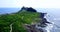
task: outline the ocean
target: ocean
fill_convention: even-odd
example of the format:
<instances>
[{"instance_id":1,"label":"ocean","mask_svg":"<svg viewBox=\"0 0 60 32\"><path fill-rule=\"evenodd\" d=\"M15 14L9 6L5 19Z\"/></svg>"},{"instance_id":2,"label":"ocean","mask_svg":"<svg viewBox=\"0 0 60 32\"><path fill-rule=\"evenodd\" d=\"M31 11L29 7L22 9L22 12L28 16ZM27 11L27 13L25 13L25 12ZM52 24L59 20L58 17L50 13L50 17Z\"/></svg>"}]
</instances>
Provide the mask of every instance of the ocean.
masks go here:
<instances>
[{"instance_id":1,"label":"ocean","mask_svg":"<svg viewBox=\"0 0 60 32\"><path fill-rule=\"evenodd\" d=\"M48 21L52 23L50 27L50 24L49 27L48 25L46 29L47 31L48 32L60 32L60 9L58 8L34 8L39 12L47 13L46 18ZM0 8L0 14L8 14L6 13L10 14L8 13L14 13L18 12L21 8Z\"/></svg>"},{"instance_id":2,"label":"ocean","mask_svg":"<svg viewBox=\"0 0 60 32\"><path fill-rule=\"evenodd\" d=\"M43 12L48 14L46 15L45 16L45 17L47 20L48 21L52 23L53 24L49 24L46 28L47 32L60 32L60 9L58 8L40 8L35 10L38 10L38 12Z\"/></svg>"},{"instance_id":3,"label":"ocean","mask_svg":"<svg viewBox=\"0 0 60 32\"><path fill-rule=\"evenodd\" d=\"M0 14L2 14L13 13L17 12L22 8L0 8Z\"/></svg>"}]
</instances>

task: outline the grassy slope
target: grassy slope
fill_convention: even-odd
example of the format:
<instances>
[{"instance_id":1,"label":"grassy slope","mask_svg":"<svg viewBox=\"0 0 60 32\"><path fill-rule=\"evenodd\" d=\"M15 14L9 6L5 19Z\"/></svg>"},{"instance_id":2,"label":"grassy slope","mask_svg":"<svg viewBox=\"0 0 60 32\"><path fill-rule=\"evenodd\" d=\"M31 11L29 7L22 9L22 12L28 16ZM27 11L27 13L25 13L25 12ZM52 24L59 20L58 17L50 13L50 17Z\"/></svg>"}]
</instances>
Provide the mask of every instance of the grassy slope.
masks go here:
<instances>
[{"instance_id":1,"label":"grassy slope","mask_svg":"<svg viewBox=\"0 0 60 32\"><path fill-rule=\"evenodd\" d=\"M9 32L10 30L9 24L10 25L12 22L13 24L13 32L25 32L26 31L23 27L22 25L25 24L31 24L32 22L36 22L37 20L35 19L38 19L39 15L40 14L36 12L32 12L22 11L19 13L12 14L0 15L0 32Z\"/></svg>"}]
</instances>

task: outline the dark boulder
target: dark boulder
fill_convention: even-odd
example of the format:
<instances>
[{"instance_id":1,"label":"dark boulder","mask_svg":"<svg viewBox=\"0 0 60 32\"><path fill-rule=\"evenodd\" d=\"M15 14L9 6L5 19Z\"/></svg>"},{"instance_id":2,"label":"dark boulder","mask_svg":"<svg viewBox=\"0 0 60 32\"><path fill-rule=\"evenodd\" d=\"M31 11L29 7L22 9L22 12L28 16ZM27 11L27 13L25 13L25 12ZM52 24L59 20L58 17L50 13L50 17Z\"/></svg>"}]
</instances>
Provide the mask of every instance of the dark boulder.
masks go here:
<instances>
[{"instance_id":1,"label":"dark boulder","mask_svg":"<svg viewBox=\"0 0 60 32\"><path fill-rule=\"evenodd\" d=\"M34 12L38 12L36 10L31 7L26 9L28 10L26 11Z\"/></svg>"},{"instance_id":2,"label":"dark boulder","mask_svg":"<svg viewBox=\"0 0 60 32\"><path fill-rule=\"evenodd\" d=\"M40 13L40 17L39 15L40 18L44 18L44 16L48 13Z\"/></svg>"},{"instance_id":3,"label":"dark boulder","mask_svg":"<svg viewBox=\"0 0 60 32\"><path fill-rule=\"evenodd\" d=\"M49 22L48 22L46 18L43 18L42 22L43 24L46 23L51 23Z\"/></svg>"},{"instance_id":4,"label":"dark boulder","mask_svg":"<svg viewBox=\"0 0 60 32\"><path fill-rule=\"evenodd\" d=\"M23 6L20 11L25 11L34 12L38 12L36 10L31 7L27 8L29 7L25 7Z\"/></svg>"},{"instance_id":5,"label":"dark boulder","mask_svg":"<svg viewBox=\"0 0 60 32\"><path fill-rule=\"evenodd\" d=\"M20 11L26 11L27 9L28 8L23 6Z\"/></svg>"}]
</instances>

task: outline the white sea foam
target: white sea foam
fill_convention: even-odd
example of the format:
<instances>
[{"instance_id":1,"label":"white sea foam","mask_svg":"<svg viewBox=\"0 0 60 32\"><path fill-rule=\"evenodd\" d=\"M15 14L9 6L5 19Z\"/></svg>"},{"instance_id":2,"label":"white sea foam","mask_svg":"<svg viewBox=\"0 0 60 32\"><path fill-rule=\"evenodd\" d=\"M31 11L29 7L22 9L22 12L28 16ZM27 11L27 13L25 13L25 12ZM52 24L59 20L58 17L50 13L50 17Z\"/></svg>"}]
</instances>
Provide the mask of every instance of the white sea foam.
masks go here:
<instances>
[{"instance_id":1,"label":"white sea foam","mask_svg":"<svg viewBox=\"0 0 60 32\"><path fill-rule=\"evenodd\" d=\"M52 24L46 23L47 25L45 28L46 31L49 32L52 30L54 22L50 21L47 17L48 15L49 14L45 15L44 19L45 17L49 23L50 22Z\"/></svg>"}]
</instances>

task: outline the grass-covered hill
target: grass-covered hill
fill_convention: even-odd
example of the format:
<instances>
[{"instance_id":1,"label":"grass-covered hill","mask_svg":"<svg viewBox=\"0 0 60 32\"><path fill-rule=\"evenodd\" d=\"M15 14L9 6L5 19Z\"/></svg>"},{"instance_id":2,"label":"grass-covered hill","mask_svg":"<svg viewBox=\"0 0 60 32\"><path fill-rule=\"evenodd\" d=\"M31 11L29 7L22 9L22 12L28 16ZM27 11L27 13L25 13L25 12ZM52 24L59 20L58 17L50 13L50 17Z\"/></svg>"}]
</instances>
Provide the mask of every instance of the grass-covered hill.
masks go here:
<instances>
[{"instance_id":1,"label":"grass-covered hill","mask_svg":"<svg viewBox=\"0 0 60 32\"><path fill-rule=\"evenodd\" d=\"M8 14L2 15L0 15L0 32L27 32L27 31L24 26L23 28L24 23L25 24L31 24L37 22L39 18L40 14L41 13L35 12L23 11L21 11L18 13L19 12L15 13Z\"/></svg>"}]
</instances>

